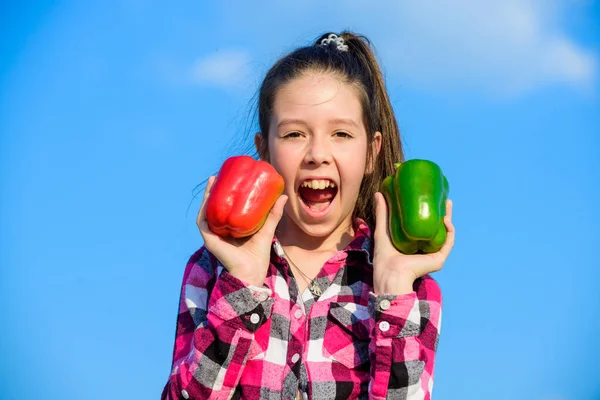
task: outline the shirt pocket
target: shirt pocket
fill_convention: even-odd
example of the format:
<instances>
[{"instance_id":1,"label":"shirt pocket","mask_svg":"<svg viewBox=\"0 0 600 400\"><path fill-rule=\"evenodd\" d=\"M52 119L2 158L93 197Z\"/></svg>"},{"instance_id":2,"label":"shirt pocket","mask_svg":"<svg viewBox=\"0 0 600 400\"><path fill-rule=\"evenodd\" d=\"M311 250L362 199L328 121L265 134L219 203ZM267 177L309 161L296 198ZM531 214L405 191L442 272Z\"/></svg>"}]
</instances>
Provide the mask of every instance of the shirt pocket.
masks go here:
<instances>
[{"instance_id":1,"label":"shirt pocket","mask_svg":"<svg viewBox=\"0 0 600 400\"><path fill-rule=\"evenodd\" d=\"M332 302L328 313L323 345L323 355L328 358L338 362L350 369L355 369L363 367L369 362L369 346L370 342L371 320L367 307L356 303Z\"/></svg>"},{"instance_id":2,"label":"shirt pocket","mask_svg":"<svg viewBox=\"0 0 600 400\"><path fill-rule=\"evenodd\" d=\"M261 360L265 359L268 345L269 347L269 342L271 326L271 319L268 319L262 326L257 329L253 336L253 339L250 345L248 356L248 361L255 360Z\"/></svg>"}]
</instances>

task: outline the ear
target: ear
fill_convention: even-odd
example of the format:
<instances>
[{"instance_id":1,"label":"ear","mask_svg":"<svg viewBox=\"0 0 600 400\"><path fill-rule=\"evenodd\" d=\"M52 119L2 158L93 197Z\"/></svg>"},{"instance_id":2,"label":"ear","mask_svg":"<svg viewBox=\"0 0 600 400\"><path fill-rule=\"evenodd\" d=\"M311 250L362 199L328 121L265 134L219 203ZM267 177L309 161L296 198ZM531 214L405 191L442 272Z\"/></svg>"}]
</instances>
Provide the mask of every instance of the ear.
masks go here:
<instances>
[{"instance_id":1,"label":"ear","mask_svg":"<svg viewBox=\"0 0 600 400\"><path fill-rule=\"evenodd\" d=\"M372 149L371 147L372 155L373 155L370 161L369 165L367 165L367 173L371 173L374 170L379 153L381 149L382 141L382 136L381 132L377 131L373 136L373 138L371 143Z\"/></svg>"},{"instance_id":2,"label":"ear","mask_svg":"<svg viewBox=\"0 0 600 400\"><path fill-rule=\"evenodd\" d=\"M254 140L255 146L258 154L261 160L269 162L268 143L267 139L263 133L258 131L255 135Z\"/></svg>"}]
</instances>

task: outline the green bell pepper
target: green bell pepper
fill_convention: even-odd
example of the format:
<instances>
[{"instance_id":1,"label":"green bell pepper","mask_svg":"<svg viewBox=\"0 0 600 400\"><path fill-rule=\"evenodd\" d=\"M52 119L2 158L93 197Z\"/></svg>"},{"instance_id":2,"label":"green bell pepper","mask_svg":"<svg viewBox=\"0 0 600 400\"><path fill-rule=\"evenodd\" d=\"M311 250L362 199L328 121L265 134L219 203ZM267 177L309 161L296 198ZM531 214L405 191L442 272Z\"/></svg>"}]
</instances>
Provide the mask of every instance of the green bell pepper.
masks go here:
<instances>
[{"instance_id":1,"label":"green bell pepper","mask_svg":"<svg viewBox=\"0 0 600 400\"><path fill-rule=\"evenodd\" d=\"M442 247L446 240L447 232L443 219L446 214L446 202L449 191L448 181L437 164L427 160L413 159L397 164L395 173L385 178L382 184L382 192L388 205L389 231L393 245L403 254L430 253L436 252Z\"/></svg>"}]
</instances>

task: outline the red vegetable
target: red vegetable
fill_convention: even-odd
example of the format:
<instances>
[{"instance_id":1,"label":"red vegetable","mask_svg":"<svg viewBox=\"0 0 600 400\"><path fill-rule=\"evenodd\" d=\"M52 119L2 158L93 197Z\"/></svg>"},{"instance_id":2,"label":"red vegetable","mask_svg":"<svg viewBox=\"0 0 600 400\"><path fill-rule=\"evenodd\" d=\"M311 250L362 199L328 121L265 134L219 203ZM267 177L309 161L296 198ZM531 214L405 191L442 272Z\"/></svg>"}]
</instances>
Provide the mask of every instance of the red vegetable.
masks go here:
<instances>
[{"instance_id":1,"label":"red vegetable","mask_svg":"<svg viewBox=\"0 0 600 400\"><path fill-rule=\"evenodd\" d=\"M230 236L237 238L249 236L258 231L264 224L270 210L284 190L284 179L268 162L258 161L249 156L235 156L227 159L222 166L211 189L206 205L206 217L210 230L221 237Z\"/></svg>"}]
</instances>

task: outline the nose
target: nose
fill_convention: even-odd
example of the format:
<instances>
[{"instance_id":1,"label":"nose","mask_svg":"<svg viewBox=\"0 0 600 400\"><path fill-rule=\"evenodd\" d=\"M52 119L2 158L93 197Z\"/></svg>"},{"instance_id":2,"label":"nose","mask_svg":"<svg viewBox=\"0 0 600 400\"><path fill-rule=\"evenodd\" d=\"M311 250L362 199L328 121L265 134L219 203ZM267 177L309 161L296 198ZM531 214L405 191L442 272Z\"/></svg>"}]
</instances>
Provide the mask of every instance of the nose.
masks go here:
<instances>
[{"instance_id":1,"label":"nose","mask_svg":"<svg viewBox=\"0 0 600 400\"><path fill-rule=\"evenodd\" d=\"M330 146L329 142L325 139L318 138L315 134L308 143L308 147L306 152L304 161L306 164L313 165L330 164L332 161L332 155Z\"/></svg>"}]
</instances>

